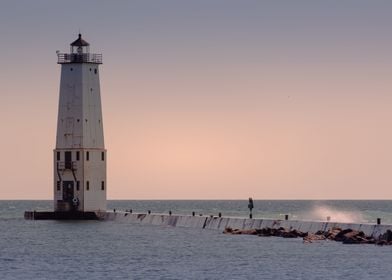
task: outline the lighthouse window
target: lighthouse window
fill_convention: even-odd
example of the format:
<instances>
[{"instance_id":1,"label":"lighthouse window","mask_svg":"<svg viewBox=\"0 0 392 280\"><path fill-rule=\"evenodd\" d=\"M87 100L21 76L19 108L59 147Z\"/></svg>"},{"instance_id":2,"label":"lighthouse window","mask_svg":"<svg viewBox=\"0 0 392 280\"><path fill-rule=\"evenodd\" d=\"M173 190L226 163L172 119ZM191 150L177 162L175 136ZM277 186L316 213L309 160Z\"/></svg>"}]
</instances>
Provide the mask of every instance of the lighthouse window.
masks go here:
<instances>
[{"instance_id":1,"label":"lighthouse window","mask_svg":"<svg viewBox=\"0 0 392 280\"><path fill-rule=\"evenodd\" d=\"M105 183L103 180L101 183L101 190L105 190Z\"/></svg>"},{"instance_id":2,"label":"lighthouse window","mask_svg":"<svg viewBox=\"0 0 392 280\"><path fill-rule=\"evenodd\" d=\"M89 190L90 185L89 187L89 181L86 181L86 190Z\"/></svg>"},{"instance_id":3,"label":"lighthouse window","mask_svg":"<svg viewBox=\"0 0 392 280\"><path fill-rule=\"evenodd\" d=\"M57 152L57 161L60 161L60 152Z\"/></svg>"},{"instance_id":4,"label":"lighthouse window","mask_svg":"<svg viewBox=\"0 0 392 280\"><path fill-rule=\"evenodd\" d=\"M65 160L65 168L68 169L72 169L72 153L71 151L67 151L63 154L65 155L64 162Z\"/></svg>"},{"instance_id":5,"label":"lighthouse window","mask_svg":"<svg viewBox=\"0 0 392 280\"><path fill-rule=\"evenodd\" d=\"M94 69L94 73L97 74L97 69Z\"/></svg>"},{"instance_id":6,"label":"lighthouse window","mask_svg":"<svg viewBox=\"0 0 392 280\"><path fill-rule=\"evenodd\" d=\"M92 68L90 68L89 70L91 73L92 69Z\"/></svg>"},{"instance_id":7,"label":"lighthouse window","mask_svg":"<svg viewBox=\"0 0 392 280\"><path fill-rule=\"evenodd\" d=\"M76 184L76 190L79 191L80 189L80 181L77 181Z\"/></svg>"},{"instance_id":8,"label":"lighthouse window","mask_svg":"<svg viewBox=\"0 0 392 280\"><path fill-rule=\"evenodd\" d=\"M79 161L80 159L80 153L78 150L76 153L76 160Z\"/></svg>"},{"instance_id":9,"label":"lighthouse window","mask_svg":"<svg viewBox=\"0 0 392 280\"><path fill-rule=\"evenodd\" d=\"M89 161L89 152L87 150L86 155L86 160Z\"/></svg>"},{"instance_id":10,"label":"lighthouse window","mask_svg":"<svg viewBox=\"0 0 392 280\"><path fill-rule=\"evenodd\" d=\"M70 68L70 71L73 71L73 68Z\"/></svg>"},{"instance_id":11,"label":"lighthouse window","mask_svg":"<svg viewBox=\"0 0 392 280\"><path fill-rule=\"evenodd\" d=\"M105 154L103 151L101 154L101 160L104 161L105 159Z\"/></svg>"}]
</instances>

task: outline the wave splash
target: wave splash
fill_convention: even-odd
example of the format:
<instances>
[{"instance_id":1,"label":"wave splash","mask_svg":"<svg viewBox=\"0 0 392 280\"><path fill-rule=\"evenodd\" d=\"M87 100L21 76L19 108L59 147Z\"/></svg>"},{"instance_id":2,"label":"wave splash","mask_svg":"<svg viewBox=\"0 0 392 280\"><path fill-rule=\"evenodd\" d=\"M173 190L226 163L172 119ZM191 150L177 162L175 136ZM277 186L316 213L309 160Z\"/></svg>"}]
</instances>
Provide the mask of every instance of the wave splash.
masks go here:
<instances>
[{"instance_id":1,"label":"wave splash","mask_svg":"<svg viewBox=\"0 0 392 280\"><path fill-rule=\"evenodd\" d=\"M334 208L327 206L314 206L308 213L301 215L304 219L308 220L327 221L335 222L352 223L362 223L367 222L359 211L354 211L334 209Z\"/></svg>"}]
</instances>

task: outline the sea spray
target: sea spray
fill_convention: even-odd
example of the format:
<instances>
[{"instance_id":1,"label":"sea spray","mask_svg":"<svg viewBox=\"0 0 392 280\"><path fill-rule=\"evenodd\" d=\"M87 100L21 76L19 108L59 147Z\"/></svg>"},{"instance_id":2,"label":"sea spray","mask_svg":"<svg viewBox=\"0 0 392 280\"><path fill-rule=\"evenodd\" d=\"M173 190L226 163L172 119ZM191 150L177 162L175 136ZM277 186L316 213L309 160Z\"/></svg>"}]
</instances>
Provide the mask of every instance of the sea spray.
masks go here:
<instances>
[{"instance_id":1,"label":"sea spray","mask_svg":"<svg viewBox=\"0 0 392 280\"><path fill-rule=\"evenodd\" d=\"M304 220L328 221L334 222L353 223L362 223L366 222L363 216L359 211L349 210L345 210L334 208L330 206L322 205L315 205L306 212L298 213L298 218Z\"/></svg>"}]
</instances>

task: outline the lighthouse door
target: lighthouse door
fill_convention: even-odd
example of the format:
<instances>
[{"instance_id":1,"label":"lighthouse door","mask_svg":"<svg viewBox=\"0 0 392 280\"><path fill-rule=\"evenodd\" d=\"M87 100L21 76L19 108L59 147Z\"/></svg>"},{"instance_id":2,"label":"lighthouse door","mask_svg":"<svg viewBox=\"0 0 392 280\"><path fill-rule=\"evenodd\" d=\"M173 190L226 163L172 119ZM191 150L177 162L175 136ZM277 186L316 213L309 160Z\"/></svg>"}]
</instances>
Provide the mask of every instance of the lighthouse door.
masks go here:
<instances>
[{"instance_id":1,"label":"lighthouse door","mask_svg":"<svg viewBox=\"0 0 392 280\"><path fill-rule=\"evenodd\" d=\"M63 201L66 201L71 202L74 197L74 182L72 181L63 181Z\"/></svg>"}]
</instances>

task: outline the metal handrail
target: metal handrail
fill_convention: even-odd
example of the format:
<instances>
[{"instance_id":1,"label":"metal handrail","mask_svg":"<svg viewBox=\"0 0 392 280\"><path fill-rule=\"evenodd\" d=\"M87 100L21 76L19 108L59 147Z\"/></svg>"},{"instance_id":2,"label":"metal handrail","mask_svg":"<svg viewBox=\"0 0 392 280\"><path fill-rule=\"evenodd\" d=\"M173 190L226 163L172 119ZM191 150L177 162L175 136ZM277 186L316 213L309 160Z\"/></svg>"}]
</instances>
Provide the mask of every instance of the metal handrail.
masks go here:
<instances>
[{"instance_id":1,"label":"metal handrail","mask_svg":"<svg viewBox=\"0 0 392 280\"><path fill-rule=\"evenodd\" d=\"M58 64L75 63L89 63L102 64L102 54L82 53L84 54L70 53L59 53L57 54L58 58Z\"/></svg>"},{"instance_id":2,"label":"metal handrail","mask_svg":"<svg viewBox=\"0 0 392 280\"><path fill-rule=\"evenodd\" d=\"M57 162L57 169L60 170L64 170L69 168L66 168L66 162L62 161L61 162ZM76 170L77 168L77 162L75 161L73 161L68 163L71 163L71 167L70 170Z\"/></svg>"}]
</instances>

